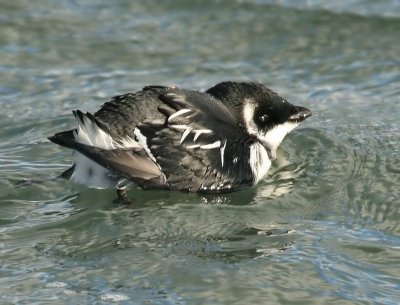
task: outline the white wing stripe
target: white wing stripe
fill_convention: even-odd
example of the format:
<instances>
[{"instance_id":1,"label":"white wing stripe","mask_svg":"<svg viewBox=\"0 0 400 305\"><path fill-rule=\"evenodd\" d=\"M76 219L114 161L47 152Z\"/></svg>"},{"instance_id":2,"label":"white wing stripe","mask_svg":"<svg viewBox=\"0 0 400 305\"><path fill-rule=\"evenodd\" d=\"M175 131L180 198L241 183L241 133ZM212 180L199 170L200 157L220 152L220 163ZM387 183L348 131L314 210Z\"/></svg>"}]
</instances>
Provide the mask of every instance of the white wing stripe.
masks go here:
<instances>
[{"instance_id":1,"label":"white wing stripe","mask_svg":"<svg viewBox=\"0 0 400 305\"><path fill-rule=\"evenodd\" d=\"M196 148L207 149L211 149L220 148L221 146L221 141L217 140L219 141L214 142L210 144L206 144L202 145L196 144L189 146L186 147L190 149ZM222 148L225 149L225 148L226 147Z\"/></svg>"},{"instance_id":2,"label":"white wing stripe","mask_svg":"<svg viewBox=\"0 0 400 305\"><path fill-rule=\"evenodd\" d=\"M223 146L220 148L221 156L221 165L223 168L224 164L224 152L226 147L227 141L225 141Z\"/></svg>"},{"instance_id":3,"label":"white wing stripe","mask_svg":"<svg viewBox=\"0 0 400 305\"><path fill-rule=\"evenodd\" d=\"M185 139L189 134L191 130L191 128L189 127L183 132L180 142L181 145Z\"/></svg>"},{"instance_id":4,"label":"white wing stripe","mask_svg":"<svg viewBox=\"0 0 400 305\"><path fill-rule=\"evenodd\" d=\"M180 130L190 128L186 125L179 125L173 124L175 125L170 125L171 128L178 130Z\"/></svg>"},{"instance_id":5,"label":"white wing stripe","mask_svg":"<svg viewBox=\"0 0 400 305\"><path fill-rule=\"evenodd\" d=\"M194 141L196 141L201 134L206 133L204 134L209 134L213 132L212 130L206 129L201 129L197 130L193 133L195 133L193 140Z\"/></svg>"},{"instance_id":6,"label":"white wing stripe","mask_svg":"<svg viewBox=\"0 0 400 305\"><path fill-rule=\"evenodd\" d=\"M135 128L134 133L134 134L136 137L140 146L145 149L146 152L149 157L157 164L157 162L154 156L150 150L147 144L147 139L141 132L138 128Z\"/></svg>"},{"instance_id":7,"label":"white wing stripe","mask_svg":"<svg viewBox=\"0 0 400 305\"><path fill-rule=\"evenodd\" d=\"M174 113L170 116L168 118L168 122L172 121L175 118L186 113L191 111L191 109L182 109Z\"/></svg>"},{"instance_id":8,"label":"white wing stripe","mask_svg":"<svg viewBox=\"0 0 400 305\"><path fill-rule=\"evenodd\" d=\"M210 144L202 145L199 147L202 149L209 149L220 148L221 144L221 140L220 142L219 140L215 142Z\"/></svg>"}]
</instances>

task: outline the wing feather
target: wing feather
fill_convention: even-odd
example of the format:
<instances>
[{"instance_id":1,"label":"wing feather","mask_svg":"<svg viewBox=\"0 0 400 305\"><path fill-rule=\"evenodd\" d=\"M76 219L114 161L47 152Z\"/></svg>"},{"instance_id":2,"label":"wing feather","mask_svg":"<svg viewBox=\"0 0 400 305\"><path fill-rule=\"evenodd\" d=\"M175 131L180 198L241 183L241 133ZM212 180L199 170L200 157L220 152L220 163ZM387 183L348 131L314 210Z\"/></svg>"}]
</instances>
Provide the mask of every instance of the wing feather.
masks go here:
<instances>
[{"instance_id":1,"label":"wing feather","mask_svg":"<svg viewBox=\"0 0 400 305\"><path fill-rule=\"evenodd\" d=\"M158 107L158 111L166 117L164 122L145 121L141 123L137 127L147 140L147 145L166 177L169 188L176 190L185 190L193 192L202 191L227 192L239 185L244 187L253 184L253 178L248 162L232 162L235 157L249 155L249 146L253 140L249 138L239 126L233 115L226 106L216 99L206 94L198 92L185 90L175 90L159 97L164 103Z\"/></svg>"}]
</instances>

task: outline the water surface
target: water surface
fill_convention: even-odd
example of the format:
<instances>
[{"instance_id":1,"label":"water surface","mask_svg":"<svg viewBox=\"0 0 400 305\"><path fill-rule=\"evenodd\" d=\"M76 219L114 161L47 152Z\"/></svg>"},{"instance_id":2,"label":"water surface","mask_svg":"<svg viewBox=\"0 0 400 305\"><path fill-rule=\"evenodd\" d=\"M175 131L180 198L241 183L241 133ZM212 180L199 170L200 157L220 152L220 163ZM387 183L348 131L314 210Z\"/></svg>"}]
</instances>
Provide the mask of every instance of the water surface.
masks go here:
<instances>
[{"instance_id":1,"label":"water surface","mask_svg":"<svg viewBox=\"0 0 400 305\"><path fill-rule=\"evenodd\" d=\"M13 0L0 3L0 209L0 304L397 304L400 299L400 160L400 60L400 6L398 1L196 1L190 4L185 1L148 1L141 3L130 1L35 1ZM292 102L312 109L316 114L285 139L269 176L255 188L227 195L213 196L133 189L128 194L136 203L132 206L117 206L114 190L93 190L61 180L51 180L71 164L70 152L49 142L46 136L74 126L71 110L94 111L112 96L137 90L148 84L175 85L203 90L221 80L259 80ZM23 179L38 182L15 185Z\"/></svg>"}]
</instances>

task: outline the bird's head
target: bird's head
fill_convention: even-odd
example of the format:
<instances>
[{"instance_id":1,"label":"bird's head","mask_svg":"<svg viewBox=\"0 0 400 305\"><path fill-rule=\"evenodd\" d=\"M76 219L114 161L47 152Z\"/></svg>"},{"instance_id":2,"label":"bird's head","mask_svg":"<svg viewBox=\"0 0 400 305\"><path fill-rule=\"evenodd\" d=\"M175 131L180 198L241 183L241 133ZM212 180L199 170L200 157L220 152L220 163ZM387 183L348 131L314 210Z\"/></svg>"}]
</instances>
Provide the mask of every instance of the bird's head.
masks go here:
<instances>
[{"instance_id":1,"label":"bird's head","mask_svg":"<svg viewBox=\"0 0 400 305\"><path fill-rule=\"evenodd\" d=\"M239 125L243 127L246 132L257 139L267 150L272 160L276 158L276 151L285 136L301 122L313 114L308 108L293 105L263 85L258 83L250 82L223 82L209 89L207 92L220 100L232 109Z\"/></svg>"}]
</instances>

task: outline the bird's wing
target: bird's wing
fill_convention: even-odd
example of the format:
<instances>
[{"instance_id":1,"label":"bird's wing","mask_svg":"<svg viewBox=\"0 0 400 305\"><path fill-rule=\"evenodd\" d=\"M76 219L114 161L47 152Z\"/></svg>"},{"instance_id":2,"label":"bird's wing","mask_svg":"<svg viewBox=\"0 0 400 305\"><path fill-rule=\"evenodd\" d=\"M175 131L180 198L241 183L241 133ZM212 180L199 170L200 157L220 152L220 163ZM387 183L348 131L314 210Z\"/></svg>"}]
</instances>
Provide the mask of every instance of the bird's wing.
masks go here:
<instances>
[{"instance_id":1,"label":"bird's wing","mask_svg":"<svg viewBox=\"0 0 400 305\"><path fill-rule=\"evenodd\" d=\"M249 157L249 147L251 140L238 125L233 115L223 103L207 94L186 90L173 90L159 97L163 103L157 110L166 116L164 120L145 121L139 124L135 131L136 139L146 150L151 158L155 160L160 167L161 171L166 175L168 185L171 189L192 191L219 192L231 191L237 185L247 186L253 183L253 179L249 166L245 159Z\"/></svg>"},{"instance_id":2,"label":"bird's wing","mask_svg":"<svg viewBox=\"0 0 400 305\"><path fill-rule=\"evenodd\" d=\"M99 138L111 137L108 133L107 127L99 120L89 113L85 114L78 110L73 112L78 122L78 129L58 133L48 138L53 142L62 146L76 150L95 162L104 167L119 174L124 177L132 180L142 186L165 187L166 184L165 177L155 162L149 158L146 152L137 145L133 146L105 148L97 146ZM79 130L90 134L85 135L93 141L92 143L82 143L77 140Z\"/></svg>"},{"instance_id":3,"label":"bird's wing","mask_svg":"<svg viewBox=\"0 0 400 305\"><path fill-rule=\"evenodd\" d=\"M141 186L148 187L158 187L162 188L166 186L165 176L162 173L157 165L152 160L148 158L147 154L142 150L135 148L119 149L107 150L75 142L74 149L78 151L97 163L110 170L118 173L124 177L134 181Z\"/></svg>"}]
</instances>

